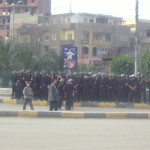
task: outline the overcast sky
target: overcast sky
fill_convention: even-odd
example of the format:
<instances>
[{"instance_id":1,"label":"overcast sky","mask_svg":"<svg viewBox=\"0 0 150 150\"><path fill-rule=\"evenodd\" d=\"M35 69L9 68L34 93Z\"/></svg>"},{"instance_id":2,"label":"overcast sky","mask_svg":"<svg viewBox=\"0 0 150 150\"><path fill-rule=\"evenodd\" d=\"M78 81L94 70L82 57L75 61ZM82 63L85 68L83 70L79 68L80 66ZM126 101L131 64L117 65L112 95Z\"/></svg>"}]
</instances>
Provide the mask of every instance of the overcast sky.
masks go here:
<instances>
[{"instance_id":1,"label":"overcast sky","mask_svg":"<svg viewBox=\"0 0 150 150\"><path fill-rule=\"evenodd\" d=\"M72 12L74 13L79 12L79 13L83 12L90 13L99 14L112 15L117 17L121 17L124 19L134 19L135 17L135 6L136 0L51 0L52 2L52 14L55 14L66 13L70 12L70 2L71 4ZM142 19L149 19L150 21L150 0L139 0L139 18Z\"/></svg>"}]
</instances>

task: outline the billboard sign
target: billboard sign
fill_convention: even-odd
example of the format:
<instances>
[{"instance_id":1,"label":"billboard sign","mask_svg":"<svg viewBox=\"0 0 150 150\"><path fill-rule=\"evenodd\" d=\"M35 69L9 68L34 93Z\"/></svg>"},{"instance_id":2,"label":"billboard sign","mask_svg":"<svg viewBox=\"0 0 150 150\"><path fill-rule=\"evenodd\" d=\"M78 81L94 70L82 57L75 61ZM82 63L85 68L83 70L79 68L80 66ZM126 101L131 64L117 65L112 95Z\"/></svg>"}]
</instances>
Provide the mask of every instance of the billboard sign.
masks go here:
<instances>
[{"instance_id":1,"label":"billboard sign","mask_svg":"<svg viewBox=\"0 0 150 150\"><path fill-rule=\"evenodd\" d=\"M71 69L77 68L77 47L64 47L63 49L63 53L64 59L63 57L64 61L63 64L64 68Z\"/></svg>"}]
</instances>

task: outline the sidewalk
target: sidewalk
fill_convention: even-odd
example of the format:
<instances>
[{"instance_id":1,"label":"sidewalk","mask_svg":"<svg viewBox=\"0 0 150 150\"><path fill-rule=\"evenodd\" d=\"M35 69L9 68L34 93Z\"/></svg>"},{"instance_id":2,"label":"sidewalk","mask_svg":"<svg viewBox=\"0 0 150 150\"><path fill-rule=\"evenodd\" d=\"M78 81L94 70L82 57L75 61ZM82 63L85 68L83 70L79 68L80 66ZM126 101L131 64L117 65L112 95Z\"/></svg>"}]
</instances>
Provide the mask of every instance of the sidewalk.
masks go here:
<instances>
[{"instance_id":1,"label":"sidewalk","mask_svg":"<svg viewBox=\"0 0 150 150\"><path fill-rule=\"evenodd\" d=\"M150 109L150 105L148 104L140 103L142 104L136 103L111 103L105 102L107 103L103 102L74 102L74 107L92 107L107 108L127 108L142 109ZM11 96L0 96L0 103L9 104L21 104L24 102L22 101L18 101L15 99L10 99ZM40 106L44 106L48 105L48 102L46 101L37 100L33 100L33 105Z\"/></svg>"},{"instance_id":2,"label":"sidewalk","mask_svg":"<svg viewBox=\"0 0 150 150\"><path fill-rule=\"evenodd\" d=\"M0 95L0 117L22 117L51 118L58 118L87 119L150 119L150 105L144 104L137 104L117 103L119 104L113 103L105 103L89 102L85 103L85 102L74 103L74 109L71 111L64 111L66 110L60 111L55 112L53 111L47 111L49 110L49 106L47 102L48 101L33 101L33 103L35 110L30 112L29 108L25 111L21 110L22 108L23 101L18 102L14 99L10 99L10 97L6 96L1 97Z\"/></svg>"}]
</instances>

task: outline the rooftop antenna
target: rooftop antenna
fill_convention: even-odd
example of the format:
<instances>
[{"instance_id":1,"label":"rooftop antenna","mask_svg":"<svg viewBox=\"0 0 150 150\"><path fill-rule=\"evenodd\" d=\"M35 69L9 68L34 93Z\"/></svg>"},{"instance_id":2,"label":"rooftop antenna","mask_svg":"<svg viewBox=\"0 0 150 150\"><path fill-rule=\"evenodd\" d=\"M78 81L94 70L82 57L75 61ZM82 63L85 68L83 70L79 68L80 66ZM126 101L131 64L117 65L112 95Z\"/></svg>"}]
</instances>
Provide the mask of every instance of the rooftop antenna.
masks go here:
<instances>
[{"instance_id":1,"label":"rooftop antenna","mask_svg":"<svg viewBox=\"0 0 150 150\"><path fill-rule=\"evenodd\" d=\"M72 5L71 0L70 1L70 13L72 13Z\"/></svg>"}]
</instances>

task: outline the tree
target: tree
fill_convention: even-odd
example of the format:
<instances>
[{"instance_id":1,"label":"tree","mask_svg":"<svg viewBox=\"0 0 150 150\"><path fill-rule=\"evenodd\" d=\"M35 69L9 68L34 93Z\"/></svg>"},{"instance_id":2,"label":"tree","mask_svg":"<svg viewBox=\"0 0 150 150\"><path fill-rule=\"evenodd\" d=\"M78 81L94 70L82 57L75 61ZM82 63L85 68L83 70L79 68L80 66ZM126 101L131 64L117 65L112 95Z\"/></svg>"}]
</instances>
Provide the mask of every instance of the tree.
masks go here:
<instances>
[{"instance_id":1,"label":"tree","mask_svg":"<svg viewBox=\"0 0 150 150\"><path fill-rule=\"evenodd\" d=\"M55 71L62 70L63 68L63 58L55 52L49 52L48 54L41 57L36 61L33 68L35 69L33 70L46 70L51 71L49 70L53 71L51 70Z\"/></svg>"},{"instance_id":2,"label":"tree","mask_svg":"<svg viewBox=\"0 0 150 150\"><path fill-rule=\"evenodd\" d=\"M150 52L146 52L146 54L145 52L141 58L141 69L142 73L147 74L145 75L150 75Z\"/></svg>"},{"instance_id":3,"label":"tree","mask_svg":"<svg viewBox=\"0 0 150 150\"><path fill-rule=\"evenodd\" d=\"M11 60L10 62L11 55L11 51L10 44L11 43L5 44L1 42L0 43L0 68L2 69L6 69L10 68L10 64Z\"/></svg>"},{"instance_id":4,"label":"tree","mask_svg":"<svg viewBox=\"0 0 150 150\"><path fill-rule=\"evenodd\" d=\"M16 61L17 65L18 67L19 65L18 69L32 69L34 65L34 64L39 57L39 49L36 45L32 44L16 44L13 49L14 53L13 57L16 58L17 62Z\"/></svg>"},{"instance_id":5,"label":"tree","mask_svg":"<svg viewBox=\"0 0 150 150\"><path fill-rule=\"evenodd\" d=\"M121 56L113 58L111 65L111 71L116 74L125 74L130 75L128 74L133 74L134 70L134 61L132 57L128 56Z\"/></svg>"}]
</instances>

